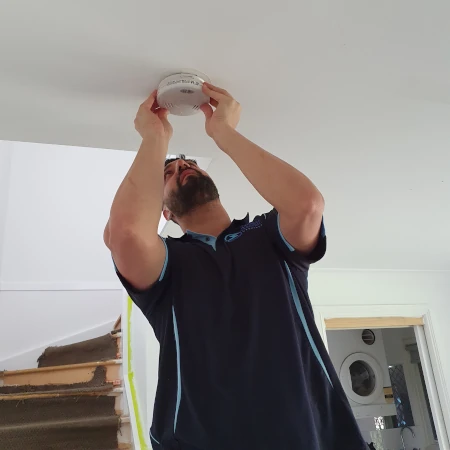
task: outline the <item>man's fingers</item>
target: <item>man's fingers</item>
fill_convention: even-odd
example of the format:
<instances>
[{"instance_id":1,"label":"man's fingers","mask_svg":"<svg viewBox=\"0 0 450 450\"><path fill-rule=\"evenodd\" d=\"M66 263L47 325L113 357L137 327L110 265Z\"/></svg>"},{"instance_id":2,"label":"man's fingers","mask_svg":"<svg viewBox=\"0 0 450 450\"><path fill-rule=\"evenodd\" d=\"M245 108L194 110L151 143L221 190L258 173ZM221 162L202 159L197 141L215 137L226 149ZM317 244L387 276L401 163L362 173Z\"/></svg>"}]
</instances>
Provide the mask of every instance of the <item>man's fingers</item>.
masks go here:
<instances>
[{"instance_id":1,"label":"man's fingers","mask_svg":"<svg viewBox=\"0 0 450 450\"><path fill-rule=\"evenodd\" d=\"M156 99L156 95L157 91L155 89L149 96L142 104L141 106L148 108L150 108L154 107L155 103L157 105Z\"/></svg>"},{"instance_id":2,"label":"man's fingers","mask_svg":"<svg viewBox=\"0 0 450 450\"><path fill-rule=\"evenodd\" d=\"M210 97L218 102L219 101L225 97L227 97L225 95L212 89L205 83L204 83L202 88L204 93Z\"/></svg>"},{"instance_id":3,"label":"man's fingers","mask_svg":"<svg viewBox=\"0 0 450 450\"><path fill-rule=\"evenodd\" d=\"M160 119L167 119L169 112L167 109L161 108L159 109L158 109L157 113Z\"/></svg>"},{"instance_id":4,"label":"man's fingers","mask_svg":"<svg viewBox=\"0 0 450 450\"><path fill-rule=\"evenodd\" d=\"M224 95L232 98L232 96L229 92L224 89L218 87L209 83L205 82L206 86L210 89L216 92L220 93Z\"/></svg>"},{"instance_id":5,"label":"man's fingers","mask_svg":"<svg viewBox=\"0 0 450 450\"><path fill-rule=\"evenodd\" d=\"M155 100L153 104L150 109L151 109L152 112L156 113L160 108L156 100Z\"/></svg>"},{"instance_id":6,"label":"man's fingers","mask_svg":"<svg viewBox=\"0 0 450 450\"><path fill-rule=\"evenodd\" d=\"M201 105L200 110L204 113L205 117L207 120L211 118L213 114L213 110L210 104L204 103L206 104Z\"/></svg>"},{"instance_id":7,"label":"man's fingers","mask_svg":"<svg viewBox=\"0 0 450 450\"><path fill-rule=\"evenodd\" d=\"M218 105L218 101L213 99L213 98L210 99L210 103L213 107L217 108Z\"/></svg>"}]
</instances>

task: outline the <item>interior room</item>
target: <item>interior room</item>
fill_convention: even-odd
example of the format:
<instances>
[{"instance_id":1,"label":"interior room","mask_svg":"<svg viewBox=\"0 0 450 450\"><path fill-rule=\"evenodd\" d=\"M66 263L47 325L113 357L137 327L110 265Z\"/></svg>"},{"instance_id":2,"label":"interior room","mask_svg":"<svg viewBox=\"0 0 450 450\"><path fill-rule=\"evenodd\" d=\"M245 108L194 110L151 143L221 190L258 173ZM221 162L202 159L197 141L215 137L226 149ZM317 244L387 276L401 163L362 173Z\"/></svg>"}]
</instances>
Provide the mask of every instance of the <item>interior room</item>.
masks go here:
<instances>
[{"instance_id":1,"label":"interior room","mask_svg":"<svg viewBox=\"0 0 450 450\"><path fill-rule=\"evenodd\" d=\"M334 330L326 331L330 355L334 366L342 382L343 387L351 406L359 427L367 443L377 450L388 450L439 449L438 439L425 383L424 375L413 327L399 328Z\"/></svg>"},{"instance_id":2,"label":"interior room","mask_svg":"<svg viewBox=\"0 0 450 450\"><path fill-rule=\"evenodd\" d=\"M250 358L259 356L257 374L282 378L293 371L266 371L266 363L276 357L288 365L294 357L322 370L330 355L338 377L348 388L348 399L364 441L377 450L450 450L450 178L450 1L345 1L211 1L104 0L68 2L51 0L0 0L0 440L12 450L68 450L164 450L179 447L176 422L190 404L181 392L188 384L183 377L194 366L200 371L255 342L263 347L239 359L246 375ZM186 286L197 289L190 298L197 299L205 286L218 288L207 298L216 301L225 293L252 290L256 306L241 322L234 320L239 306L222 315L216 309L207 320L208 301L194 318L182 303L166 311L164 327L150 323L117 276L110 227L112 216L128 219L118 239L137 235L129 231L146 213L151 204L151 246L136 246L124 267L131 267L141 249L160 257L151 275L140 287L151 288L167 275L181 277L189 270L198 269L194 282L172 283L184 295ZM224 223L238 227L230 233L185 228L166 206L166 157L174 158L181 186L181 166L214 181ZM233 346L222 345L209 359L202 353L196 366L182 351L194 341L181 333L211 324L210 334L223 329L237 338L254 329L247 326L261 309L283 304L291 317L274 327L270 319L281 318L280 308L267 311L264 330ZM166 244L187 238L214 259L219 235L230 260L227 276L217 276L218 258L197 265L190 257L181 269L171 270ZM284 259L265 265L263 256L276 254L255 237L251 251L230 252L255 233L279 201L285 206L269 230ZM133 165L141 170L139 180L146 185L121 203L123 210L145 197L133 214L113 214L115 198L124 180L136 180L129 173ZM414 324L328 328L327 320L371 317L400 319L407 316ZM160 345L153 326L171 331L171 374L160 375ZM290 426L296 442L314 433L317 448L304 444L307 450L337 450L319 442L326 432L310 433L303 419ZM289 450L265 443L262 431L276 441L279 428L268 426L268 421L251 428L262 441L257 450ZM265 341L270 332L277 336L296 326L298 342L281 360L285 342ZM223 450L201 427L187 449ZM157 117L158 135L139 132L138 111ZM170 421L154 430L155 403L171 405ZM217 113L219 102L210 95L208 79L227 105L227 122ZM159 380L171 380L170 400L156 402ZM218 376L206 383L218 396L217 378L226 384L229 378ZM284 236L287 227L301 243L295 247ZM165 90L180 93L179 102L160 95ZM196 348L206 351L215 339L204 339ZM260 411L273 411L264 405L247 413L246 420ZM236 266L246 258L253 258L242 270ZM139 225L145 242L149 225ZM220 415L205 413L203 423ZM144 153L147 164L133 163ZM331 388L327 372L321 385ZM267 285L279 276L278 289ZM324 391L303 389L306 396ZM239 305L249 305L247 291ZM213 115L219 132L209 126ZM321 258L310 258L320 246ZM292 386L304 379L300 371ZM241 411L236 405L228 420ZM239 278L239 290L229 287ZM298 356L296 348L312 353ZM208 283L215 274L221 283ZM188 100L203 95L205 102ZM266 385L286 387L283 381ZM421 360L427 346L429 359ZM198 220L199 228L210 222Z\"/></svg>"}]
</instances>

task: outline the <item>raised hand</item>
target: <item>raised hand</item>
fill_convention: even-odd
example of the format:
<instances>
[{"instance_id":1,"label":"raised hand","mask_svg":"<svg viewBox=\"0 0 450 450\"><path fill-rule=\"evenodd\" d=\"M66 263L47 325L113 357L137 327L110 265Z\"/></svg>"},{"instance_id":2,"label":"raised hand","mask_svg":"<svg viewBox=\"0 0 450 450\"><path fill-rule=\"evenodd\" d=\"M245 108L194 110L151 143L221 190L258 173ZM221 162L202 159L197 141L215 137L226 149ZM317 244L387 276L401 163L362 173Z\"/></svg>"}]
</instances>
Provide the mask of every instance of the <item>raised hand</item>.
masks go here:
<instances>
[{"instance_id":1,"label":"raised hand","mask_svg":"<svg viewBox=\"0 0 450 450\"><path fill-rule=\"evenodd\" d=\"M235 129L240 119L241 107L239 103L225 90L205 82L203 85L203 92L210 97L210 104L205 104L201 106L201 109L205 115L206 119L205 127L208 135L214 139L223 131L229 128Z\"/></svg>"},{"instance_id":2,"label":"raised hand","mask_svg":"<svg viewBox=\"0 0 450 450\"><path fill-rule=\"evenodd\" d=\"M143 139L144 140L158 138L158 139L162 138L169 141L173 134L173 129L167 118L168 114L168 110L159 107L156 100L156 89L150 95L140 106L134 121L135 127Z\"/></svg>"}]
</instances>

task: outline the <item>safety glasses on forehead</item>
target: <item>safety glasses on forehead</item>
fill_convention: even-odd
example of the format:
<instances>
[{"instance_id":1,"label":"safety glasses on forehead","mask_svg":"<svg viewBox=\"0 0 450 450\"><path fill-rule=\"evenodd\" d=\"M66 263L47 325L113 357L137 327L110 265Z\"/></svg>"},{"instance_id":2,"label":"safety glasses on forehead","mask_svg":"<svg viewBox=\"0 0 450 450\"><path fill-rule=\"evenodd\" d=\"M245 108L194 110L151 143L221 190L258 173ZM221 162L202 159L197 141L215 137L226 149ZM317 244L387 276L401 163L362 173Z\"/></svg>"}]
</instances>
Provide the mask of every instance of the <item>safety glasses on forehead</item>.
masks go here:
<instances>
[{"instance_id":1,"label":"safety glasses on forehead","mask_svg":"<svg viewBox=\"0 0 450 450\"><path fill-rule=\"evenodd\" d=\"M193 164L197 165L197 161L193 159L186 159L186 156L183 154L179 154L177 157L171 158L166 159L165 163L165 167L166 166L179 159L180 159L189 163L193 163Z\"/></svg>"}]
</instances>

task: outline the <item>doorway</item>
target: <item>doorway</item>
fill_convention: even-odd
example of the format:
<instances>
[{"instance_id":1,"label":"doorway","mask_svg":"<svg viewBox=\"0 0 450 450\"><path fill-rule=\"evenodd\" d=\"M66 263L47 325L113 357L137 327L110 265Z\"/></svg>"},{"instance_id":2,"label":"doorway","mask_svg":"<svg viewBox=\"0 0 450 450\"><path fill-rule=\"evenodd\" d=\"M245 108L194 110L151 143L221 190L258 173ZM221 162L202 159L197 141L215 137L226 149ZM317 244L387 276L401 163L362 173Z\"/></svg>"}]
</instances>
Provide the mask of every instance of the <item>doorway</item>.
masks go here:
<instances>
[{"instance_id":1,"label":"doorway","mask_svg":"<svg viewBox=\"0 0 450 450\"><path fill-rule=\"evenodd\" d=\"M365 441L377 450L382 450L404 448L408 450L417 449L439 450L438 439L430 404L416 339L413 326L401 328L376 328L333 330L326 331L330 355Z\"/></svg>"},{"instance_id":2,"label":"doorway","mask_svg":"<svg viewBox=\"0 0 450 450\"><path fill-rule=\"evenodd\" d=\"M449 450L449 444L442 410L425 335L423 318L384 317L366 318L346 318L324 319L323 314L319 314L322 320L324 337L332 360L363 436L376 450L404 449Z\"/></svg>"}]
</instances>

